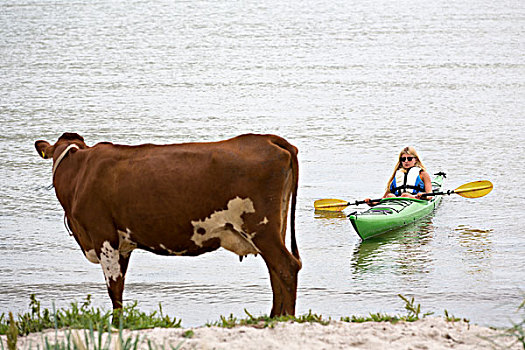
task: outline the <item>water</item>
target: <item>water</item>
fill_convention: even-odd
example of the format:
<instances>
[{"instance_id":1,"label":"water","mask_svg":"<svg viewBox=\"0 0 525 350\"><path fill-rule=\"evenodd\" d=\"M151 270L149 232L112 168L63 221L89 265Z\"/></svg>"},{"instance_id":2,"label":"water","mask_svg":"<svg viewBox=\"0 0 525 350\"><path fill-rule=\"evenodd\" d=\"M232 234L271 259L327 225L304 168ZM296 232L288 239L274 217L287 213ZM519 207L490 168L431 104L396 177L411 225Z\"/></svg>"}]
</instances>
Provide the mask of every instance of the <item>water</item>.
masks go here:
<instances>
[{"instance_id":1,"label":"water","mask_svg":"<svg viewBox=\"0 0 525 350\"><path fill-rule=\"evenodd\" d=\"M38 158L32 143L39 138L53 142L65 131L79 132L90 146L101 141L129 144L222 140L245 132L274 133L284 137L300 149L300 184L297 215L298 243L304 266L299 275L297 314L311 311L334 318L371 312L405 313L399 293L416 299L424 309L442 315L444 310L483 325L508 326L525 294L525 242L521 184L525 172L524 141L525 5L518 1L425 2L421 1L332 1L326 4L298 1L111 1L4 1L0 5L0 159L2 183L0 217L0 311L27 311L31 292L47 307L64 306L92 294L95 306L111 307L99 265L89 264L63 226L63 213L51 188L51 163ZM269 313L272 298L268 274L261 258L248 257L241 264L234 254L223 250L197 257L162 257L134 251L127 279L125 301L137 300L142 310L154 310L161 301L165 312L181 318L185 326L201 325L225 315L245 316L243 308L256 315ZM325 217L313 214L313 200L332 197L352 200L381 195L400 148L413 144L431 172L444 171L449 175L446 187L451 189L470 181L488 179L494 183L494 191L481 199L448 196L432 217L371 242L362 243L345 217Z\"/></svg>"}]
</instances>

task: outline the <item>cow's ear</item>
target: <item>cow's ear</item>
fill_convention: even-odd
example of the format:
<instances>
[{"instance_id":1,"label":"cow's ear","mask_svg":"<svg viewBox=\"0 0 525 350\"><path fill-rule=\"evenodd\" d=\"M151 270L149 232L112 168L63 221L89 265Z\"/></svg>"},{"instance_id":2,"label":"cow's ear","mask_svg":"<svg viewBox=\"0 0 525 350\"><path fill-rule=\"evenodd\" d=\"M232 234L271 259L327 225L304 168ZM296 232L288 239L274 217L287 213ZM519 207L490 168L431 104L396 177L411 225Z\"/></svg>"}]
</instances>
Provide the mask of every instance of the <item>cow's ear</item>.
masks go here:
<instances>
[{"instance_id":1,"label":"cow's ear","mask_svg":"<svg viewBox=\"0 0 525 350\"><path fill-rule=\"evenodd\" d=\"M37 152L42 158L46 159L51 158L53 157L54 147L50 147L52 146L46 141L42 140L39 140L35 142L35 147L37 151Z\"/></svg>"}]
</instances>

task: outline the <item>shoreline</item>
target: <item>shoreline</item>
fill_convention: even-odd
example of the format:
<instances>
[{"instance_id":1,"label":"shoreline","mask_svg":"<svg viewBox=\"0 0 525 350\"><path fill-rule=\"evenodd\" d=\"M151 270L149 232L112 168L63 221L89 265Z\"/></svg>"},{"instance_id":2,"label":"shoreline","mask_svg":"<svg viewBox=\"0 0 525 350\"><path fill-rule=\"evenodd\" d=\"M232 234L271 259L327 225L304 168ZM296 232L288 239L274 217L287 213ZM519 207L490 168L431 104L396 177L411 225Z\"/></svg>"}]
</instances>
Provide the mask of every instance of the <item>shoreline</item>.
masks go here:
<instances>
[{"instance_id":1,"label":"shoreline","mask_svg":"<svg viewBox=\"0 0 525 350\"><path fill-rule=\"evenodd\" d=\"M122 340L131 339L132 344L139 337L137 349L150 349L148 341L152 344L152 349L171 349L171 347L182 349L272 349L280 347L291 349L439 349L493 349L498 346L507 349L523 349L517 338L510 335L503 330L480 326L462 321L448 321L440 317L428 317L412 322L400 321L396 323L384 322L372 322L354 323L332 320L326 325L315 323L279 322L272 327L260 328L263 326L236 326L232 328L202 326L193 328L158 328L133 331L122 330ZM46 340L51 344L66 342L68 333L72 343L81 342L85 344L85 335L91 336L87 330L57 330L52 329L37 333L32 333L27 336L18 337L17 349L43 348ZM118 348L117 343L120 334L116 329L111 336L111 349ZM1 339L5 349L7 349L6 336L2 334ZM106 344L108 335L104 332L102 344ZM94 332L94 341L98 339L97 332Z\"/></svg>"}]
</instances>

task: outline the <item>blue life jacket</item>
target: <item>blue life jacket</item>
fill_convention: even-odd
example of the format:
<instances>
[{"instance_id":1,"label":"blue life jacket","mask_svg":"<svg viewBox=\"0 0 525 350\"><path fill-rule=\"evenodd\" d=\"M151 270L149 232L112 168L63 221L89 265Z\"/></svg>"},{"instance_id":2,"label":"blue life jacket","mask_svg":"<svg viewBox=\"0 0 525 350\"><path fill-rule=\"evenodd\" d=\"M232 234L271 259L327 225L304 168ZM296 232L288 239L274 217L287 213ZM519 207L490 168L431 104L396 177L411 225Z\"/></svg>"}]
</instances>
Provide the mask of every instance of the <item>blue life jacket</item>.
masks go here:
<instances>
[{"instance_id":1,"label":"blue life jacket","mask_svg":"<svg viewBox=\"0 0 525 350\"><path fill-rule=\"evenodd\" d=\"M407 192L412 194L416 194L420 192L425 192L425 186L423 181L420 176L420 172L422 169L418 167L413 167L404 172L401 169L397 170L396 174L390 186L390 192L397 196L401 196L401 194ZM410 193L408 190L412 190Z\"/></svg>"}]
</instances>

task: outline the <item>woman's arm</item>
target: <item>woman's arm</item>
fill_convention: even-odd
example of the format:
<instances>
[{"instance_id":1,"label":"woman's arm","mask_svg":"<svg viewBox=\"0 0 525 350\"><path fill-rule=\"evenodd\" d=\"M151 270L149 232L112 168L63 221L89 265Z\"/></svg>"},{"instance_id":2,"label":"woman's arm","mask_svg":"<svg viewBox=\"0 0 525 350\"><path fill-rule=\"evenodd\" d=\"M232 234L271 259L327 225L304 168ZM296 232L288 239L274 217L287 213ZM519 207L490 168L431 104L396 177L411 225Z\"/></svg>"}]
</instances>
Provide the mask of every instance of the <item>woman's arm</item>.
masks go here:
<instances>
[{"instance_id":1,"label":"woman's arm","mask_svg":"<svg viewBox=\"0 0 525 350\"><path fill-rule=\"evenodd\" d=\"M363 200L370 206L374 206L380 203L378 202L372 202L370 198L367 198ZM390 191L388 190L386 190L385 194L381 197L384 198L389 197Z\"/></svg>"},{"instance_id":2,"label":"woman's arm","mask_svg":"<svg viewBox=\"0 0 525 350\"><path fill-rule=\"evenodd\" d=\"M429 200L431 198L427 196L422 197L423 194L426 193L431 193L432 191L432 185L430 177L430 175L424 170L420 172L420 176L423 181L425 190L425 192L421 192L416 195L415 197L419 199L425 199Z\"/></svg>"}]
</instances>

